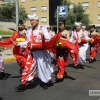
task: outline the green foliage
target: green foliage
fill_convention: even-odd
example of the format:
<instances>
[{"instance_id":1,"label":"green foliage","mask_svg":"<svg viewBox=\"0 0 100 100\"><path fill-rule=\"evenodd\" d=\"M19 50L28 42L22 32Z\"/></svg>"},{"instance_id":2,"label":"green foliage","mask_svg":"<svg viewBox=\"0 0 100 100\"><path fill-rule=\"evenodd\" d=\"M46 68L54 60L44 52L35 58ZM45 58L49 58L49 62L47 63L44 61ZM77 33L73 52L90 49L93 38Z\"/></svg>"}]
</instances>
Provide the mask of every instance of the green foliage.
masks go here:
<instances>
[{"instance_id":1,"label":"green foliage","mask_svg":"<svg viewBox=\"0 0 100 100\"><path fill-rule=\"evenodd\" d=\"M15 2L12 3L10 2L2 4L0 6L0 19L11 19L15 21L16 17L15 3ZM24 8L20 5L19 8L19 19L22 20L26 20L27 16L27 14Z\"/></svg>"},{"instance_id":2,"label":"green foliage","mask_svg":"<svg viewBox=\"0 0 100 100\"><path fill-rule=\"evenodd\" d=\"M65 18L60 18L60 22L62 20L64 20L66 21L66 28L70 30L74 29L74 23L77 22L81 22L83 26L84 24L87 28L88 27L90 23L89 16L89 15L85 13L85 11L80 3L78 5L74 5L74 8L73 9L69 9L69 5L72 4L67 0L66 1L65 3L64 1L64 5L67 5L68 7L68 16ZM55 18L57 18L57 15L55 11ZM62 5L63 3L61 0Z\"/></svg>"},{"instance_id":3,"label":"green foliage","mask_svg":"<svg viewBox=\"0 0 100 100\"><path fill-rule=\"evenodd\" d=\"M0 30L0 35L12 35L13 33L13 32Z\"/></svg>"}]
</instances>

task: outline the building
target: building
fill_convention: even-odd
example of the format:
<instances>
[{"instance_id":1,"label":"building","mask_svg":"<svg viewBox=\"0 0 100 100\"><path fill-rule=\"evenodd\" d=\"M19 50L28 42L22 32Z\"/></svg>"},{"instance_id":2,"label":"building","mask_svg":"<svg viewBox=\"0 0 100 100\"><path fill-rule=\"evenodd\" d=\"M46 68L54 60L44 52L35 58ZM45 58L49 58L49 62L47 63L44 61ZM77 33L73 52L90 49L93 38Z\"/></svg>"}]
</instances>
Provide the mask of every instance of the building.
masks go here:
<instances>
[{"instance_id":1,"label":"building","mask_svg":"<svg viewBox=\"0 0 100 100\"><path fill-rule=\"evenodd\" d=\"M53 26L57 24L56 23L54 17L55 11L57 7L57 5L60 5L60 0L17 0L19 1L19 5L21 5L25 8L27 13L32 15L32 14L36 13L39 17L39 22L40 24L45 26L49 25ZM28 26L30 26L30 24L29 20L26 20L26 21L25 25Z\"/></svg>"},{"instance_id":2,"label":"building","mask_svg":"<svg viewBox=\"0 0 100 100\"><path fill-rule=\"evenodd\" d=\"M76 4L81 3L83 7L86 11L87 14L89 14L89 18L91 22L91 24L97 26L95 27L99 29L100 27L100 0L70 0L71 2L71 3L70 7L73 8L74 7L73 4Z\"/></svg>"},{"instance_id":3,"label":"building","mask_svg":"<svg viewBox=\"0 0 100 100\"><path fill-rule=\"evenodd\" d=\"M4 3L4 0L0 0L0 5L3 1Z\"/></svg>"}]
</instances>

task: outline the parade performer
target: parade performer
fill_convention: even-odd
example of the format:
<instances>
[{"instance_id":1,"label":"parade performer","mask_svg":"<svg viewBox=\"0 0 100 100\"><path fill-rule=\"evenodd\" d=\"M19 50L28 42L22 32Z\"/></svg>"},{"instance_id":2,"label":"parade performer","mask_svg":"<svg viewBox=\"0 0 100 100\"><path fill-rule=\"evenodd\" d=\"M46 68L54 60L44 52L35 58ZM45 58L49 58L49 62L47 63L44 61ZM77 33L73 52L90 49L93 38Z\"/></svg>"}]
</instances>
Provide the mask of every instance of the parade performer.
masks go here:
<instances>
[{"instance_id":1,"label":"parade performer","mask_svg":"<svg viewBox=\"0 0 100 100\"><path fill-rule=\"evenodd\" d=\"M83 44L85 44L89 41L92 40L88 37L87 33L82 31L81 27L81 23L79 22L75 22L76 30L74 30L71 36L70 41L74 43L77 47L79 50L79 57L78 62L79 60L79 65L78 65L74 68L79 68L80 66L83 70L84 69L84 65L86 61L86 54L87 46Z\"/></svg>"},{"instance_id":2,"label":"parade performer","mask_svg":"<svg viewBox=\"0 0 100 100\"><path fill-rule=\"evenodd\" d=\"M4 71L4 63L3 58L1 52L0 55L0 74L3 80L4 78L4 80L7 79L7 76ZM0 36L0 41L2 41L2 36Z\"/></svg>"},{"instance_id":3,"label":"parade performer","mask_svg":"<svg viewBox=\"0 0 100 100\"><path fill-rule=\"evenodd\" d=\"M23 91L24 90L26 85L28 81L30 81L34 78L36 71L36 67L38 70L38 76L43 83L43 89L47 89L48 88L48 84L51 79L51 75L53 72L53 68L51 64L51 59L47 51L48 50L45 50L47 46L51 46L51 48L54 43L53 42L48 45L49 42L50 38L51 38L50 35L47 30L46 27L44 27L40 25L39 24L39 17L35 14L31 15L28 15L28 19L30 20L30 25L31 23L32 29L31 27L28 31L27 29L26 38L27 38L25 42L17 43L15 44L23 48L26 46L27 46L29 50L27 59L26 64L22 73L22 75L21 84L18 86L14 88L19 91ZM44 42L46 42L48 42L47 45L46 43L45 45ZM29 79L30 74L31 76Z\"/></svg>"},{"instance_id":4,"label":"parade performer","mask_svg":"<svg viewBox=\"0 0 100 100\"><path fill-rule=\"evenodd\" d=\"M69 41L69 31L65 30L65 22L63 21L61 22L60 23L60 28L59 29L61 30L59 30L61 33L61 37L59 41L58 40L55 46L56 46L56 59L58 70L56 78L56 81L60 82L58 81L63 81L64 77L66 77L67 72L66 74L65 69L66 65L68 65L68 57L67 59L68 55L68 52L69 54L72 49L74 56L76 53L75 59L79 58L78 57L77 51L78 51L74 44L70 42Z\"/></svg>"},{"instance_id":5,"label":"parade performer","mask_svg":"<svg viewBox=\"0 0 100 100\"><path fill-rule=\"evenodd\" d=\"M50 33L51 39L55 34L55 32L51 30L51 28L48 24L47 28L49 35Z\"/></svg>"},{"instance_id":6,"label":"parade performer","mask_svg":"<svg viewBox=\"0 0 100 100\"><path fill-rule=\"evenodd\" d=\"M52 64L53 63L55 63L56 56L55 52L50 52L50 50L48 50L48 52L51 57ZM51 39L55 34L55 32L51 30L50 24L49 26L48 24L47 28L49 35L50 33Z\"/></svg>"},{"instance_id":7,"label":"parade performer","mask_svg":"<svg viewBox=\"0 0 100 100\"><path fill-rule=\"evenodd\" d=\"M90 28L89 37L93 39L92 40L90 43L90 59L89 63L94 63L92 62L96 61L96 57L95 59L97 53L98 47L98 45L100 41L99 42L100 38L99 40L100 37L99 35L95 30L95 25L92 25Z\"/></svg>"},{"instance_id":8,"label":"parade performer","mask_svg":"<svg viewBox=\"0 0 100 100\"><path fill-rule=\"evenodd\" d=\"M1 42L0 41L0 46L3 46L5 48L12 48L14 45L13 52L14 57L15 55L16 60L21 68L22 70L23 68L24 67L26 62L25 58L26 54L26 50L22 48L18 47L20 46L15 46L15 43L18 42L24 42L26 38L25 34L26 36L26 30L24 30L23 23L24 22L20 21L18 23L18 31L14 31L14 32L13 36L12 36L6 40Z\"/></svg>"}]
</instances>

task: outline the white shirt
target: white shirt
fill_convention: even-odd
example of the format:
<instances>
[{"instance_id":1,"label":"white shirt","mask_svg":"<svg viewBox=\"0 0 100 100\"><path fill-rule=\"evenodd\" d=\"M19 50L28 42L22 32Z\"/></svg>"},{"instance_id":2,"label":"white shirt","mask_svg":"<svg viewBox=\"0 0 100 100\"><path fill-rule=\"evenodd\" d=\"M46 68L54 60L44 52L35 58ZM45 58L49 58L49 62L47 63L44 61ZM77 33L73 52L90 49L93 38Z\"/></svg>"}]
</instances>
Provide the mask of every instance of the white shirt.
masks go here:
<instances>
[{"instance_id":1,"label":"white shirt","mask_svg":"<svg viewBox=\"0 0 100 100\"><path fill-rule=\"evenodd\" d=\"M47 28L45 27L39 28L42 26L38 25L38 29L37 30L33 30L33 31L32 33L32 28L28 29L26 35L26 41L24 42L17 43L19 44L17 45L23 48L25 48L27 46L28 42L32 41L31 40L30 36L33 34L36 35L36 38L39 34L39 30L41 29L45 39L45 41L48 41L51 37L47 30Z\"/></svg>"}]
</instances>

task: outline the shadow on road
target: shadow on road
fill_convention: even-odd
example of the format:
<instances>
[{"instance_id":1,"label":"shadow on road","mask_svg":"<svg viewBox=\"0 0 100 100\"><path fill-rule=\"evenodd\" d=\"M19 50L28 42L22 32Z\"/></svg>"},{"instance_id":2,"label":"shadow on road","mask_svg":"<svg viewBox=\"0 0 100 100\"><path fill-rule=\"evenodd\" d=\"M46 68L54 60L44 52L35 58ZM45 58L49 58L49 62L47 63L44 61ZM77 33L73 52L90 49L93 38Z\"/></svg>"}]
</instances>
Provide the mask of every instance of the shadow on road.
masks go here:
<instances>
[{"instance_id":1,"label":"shadow on road","mask_svg":"<svg viewBox=\"0 0 100 100\"><path fill-rule=\"evenodd\" d=\"M2 96L1 98L0 96L0 100L3 100Z\"/></svg>"}]
</instances>

